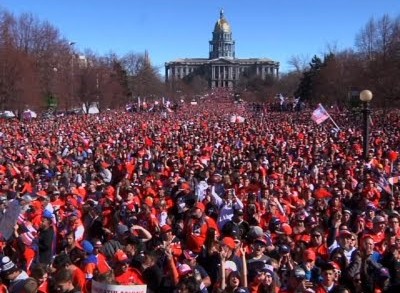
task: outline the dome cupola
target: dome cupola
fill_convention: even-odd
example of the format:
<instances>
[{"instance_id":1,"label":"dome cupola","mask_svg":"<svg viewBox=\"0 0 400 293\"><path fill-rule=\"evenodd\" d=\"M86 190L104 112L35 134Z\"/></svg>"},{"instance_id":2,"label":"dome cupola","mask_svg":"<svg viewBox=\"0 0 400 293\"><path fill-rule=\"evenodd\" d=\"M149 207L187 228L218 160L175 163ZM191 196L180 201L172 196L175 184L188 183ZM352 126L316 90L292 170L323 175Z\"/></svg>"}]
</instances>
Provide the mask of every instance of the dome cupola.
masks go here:
<instances>
[{"instance_id":1,"label":"dome cupola","mask_svg":"<svg viewBox=\"0 0 400 293\"><path fill-rule=\"evenodd\" d=\"M235 42L232 38L232 33L230 24L224 16L222 8L220 12L220 17L214 26L213 37L209 44L210 48L209 49L209 58L212 59L220 58L224 58L235 59Z\"/></svg>"}]
</instances>

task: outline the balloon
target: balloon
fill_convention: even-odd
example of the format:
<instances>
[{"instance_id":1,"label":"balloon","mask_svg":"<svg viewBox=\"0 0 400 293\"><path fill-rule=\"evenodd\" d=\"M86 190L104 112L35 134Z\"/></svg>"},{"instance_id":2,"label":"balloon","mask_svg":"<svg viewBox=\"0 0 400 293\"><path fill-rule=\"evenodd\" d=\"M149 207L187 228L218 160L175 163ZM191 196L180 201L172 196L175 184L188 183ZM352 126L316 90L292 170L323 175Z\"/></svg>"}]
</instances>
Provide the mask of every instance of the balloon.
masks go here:
<instances>
[{"instance_id":1,"label":"balloon","mask_svg":"<svg viewBox=\"0 0 400 293\"><path fill-rule=\"evenodd\" d=\"M390 151L388 155L389 160L393 163L393 162L397 160L398 156L398 152L392 151Z\"/></svg>"}]
</instances>

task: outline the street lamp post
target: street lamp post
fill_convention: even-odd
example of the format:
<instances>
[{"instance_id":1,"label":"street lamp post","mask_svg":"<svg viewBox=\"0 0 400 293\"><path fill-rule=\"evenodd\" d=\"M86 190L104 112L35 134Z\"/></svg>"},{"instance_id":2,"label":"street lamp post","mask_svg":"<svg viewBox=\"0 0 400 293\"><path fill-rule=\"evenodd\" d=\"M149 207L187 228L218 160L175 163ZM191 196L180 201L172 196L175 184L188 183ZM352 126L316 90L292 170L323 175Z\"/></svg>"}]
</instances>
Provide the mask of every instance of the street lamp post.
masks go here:
<instances>
[{"instance_id":1,"label":"street lamp post","mask_svg":"<svg viewBox=\"0 0 400 293\"><path fill-rule=\"evenodd\" d=\"M363 111L362 109L363 115L363 156L365 161L369 160L368 159L369 147L369 136L370 120L369 118L371 110L370 109L369 104L373 97L372 91L368 90L364 90L360 92L360 100L362 101L363 105Z\"/></svg>"},{"instance_id":2,"label":"street lamp post","mask_svg":"<svg viewBox=\"0 0 400 293\"><path fill-rule=\"evenodd\" d=\"M75 98L74 97L74 61L75 57L74 46L76 43L77 42L69 42L69 44L71 48L72 52L71 59L71 95L70 99L67 100L67 112L69 109L69 105L68 101L70 101L73 103Z\"/></svg>"}]
</instances>

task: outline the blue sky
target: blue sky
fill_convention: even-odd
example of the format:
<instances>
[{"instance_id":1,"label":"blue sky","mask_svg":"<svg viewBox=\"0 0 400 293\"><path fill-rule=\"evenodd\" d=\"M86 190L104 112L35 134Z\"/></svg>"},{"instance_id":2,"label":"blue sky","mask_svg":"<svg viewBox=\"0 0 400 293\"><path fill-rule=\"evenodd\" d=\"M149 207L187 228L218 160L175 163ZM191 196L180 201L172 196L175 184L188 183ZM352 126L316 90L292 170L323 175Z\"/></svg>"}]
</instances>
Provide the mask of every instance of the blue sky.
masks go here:
<instances>
[{"instance_id":1,"label":"blue sky","mask_svg":"<svg viewBox=\"0 0 400 293\"><path fill-rule=\"evenodd\" d=\"M379 18L386 14L395 17L400 16L400 0L220 0L6 0L1 0L0 7L18 15L23 12L30 12L41 20L46 20L59 29L62 35L70 41L76 42L76 49L82 51L88 48L99 54L106 54L112 51L121 56L129 52L140 53L147 49L154 65L163 67L164 63L180 58L201 57L208 57L208 45L214 25L219 17L219 11L222 7L231 26L236 44L236 57L244 58L259 57L270 58L281 63L281 71L289 70L288 60L293 56L307 56L320 55L327 50L327 44L334 44L339 50L353 47L356 35L371 17Z\"/></svg>"}]
</instances>

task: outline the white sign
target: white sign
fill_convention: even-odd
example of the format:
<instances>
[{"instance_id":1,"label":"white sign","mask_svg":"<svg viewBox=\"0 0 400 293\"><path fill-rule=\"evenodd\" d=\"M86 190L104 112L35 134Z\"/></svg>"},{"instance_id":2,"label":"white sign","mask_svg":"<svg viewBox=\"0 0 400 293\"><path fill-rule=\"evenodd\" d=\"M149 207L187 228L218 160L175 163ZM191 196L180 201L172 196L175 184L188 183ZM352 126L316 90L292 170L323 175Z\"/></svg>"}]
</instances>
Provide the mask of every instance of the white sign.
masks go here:
<instances>
[{"instance_id":1,"label":"white sign","mask_svg":"<svg viewBox=\"0 0 400 293\"><path fill-rule=\"evenodd\" d=\"M233 123L243 123L245 120L245 118L241 116L237 115L232 115L230 118L230 122Z\"/></svg>"},{"instance_id":2,"label":"white sign","mask_svg":"<svg viewBox=\"0 0 400 293\"><path fill-rule=\"evenodd\" d=\"M92 293L146 293L147 291L147 285L113 285L102 283L97 282L93 280L92 283Z\"/></svg>"}]
</instances>

